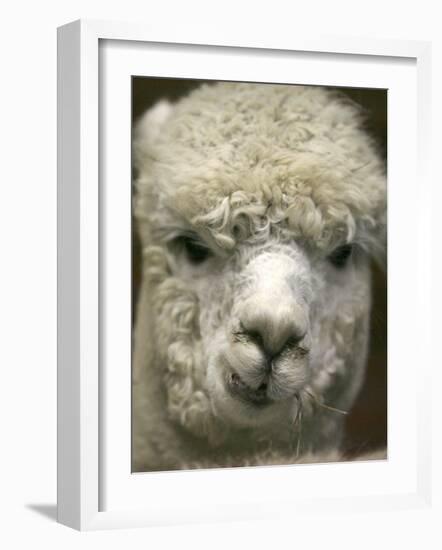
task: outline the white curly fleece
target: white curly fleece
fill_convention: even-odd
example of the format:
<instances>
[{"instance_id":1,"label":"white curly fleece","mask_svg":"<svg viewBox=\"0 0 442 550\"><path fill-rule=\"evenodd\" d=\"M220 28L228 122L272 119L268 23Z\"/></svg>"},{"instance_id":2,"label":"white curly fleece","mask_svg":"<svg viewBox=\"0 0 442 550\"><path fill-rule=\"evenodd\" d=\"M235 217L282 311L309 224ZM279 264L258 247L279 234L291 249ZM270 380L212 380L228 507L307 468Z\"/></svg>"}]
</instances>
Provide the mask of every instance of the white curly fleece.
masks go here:
<instances>
[{"instance_id":1,"label":"white curly fleece","mask_svg":"<svg viewBox=\"0 0 442 550\"><path fill-rule=\"evenodd\" d=\"M161 101L141 119L134 133L134 155L137 171L135 210L143 248L143 278L135 331L133 367L133 469L138 471L201 467L289 463L297 461L337 460L343 428L342 410L349 411L363 382L367 346L370 303L369 256L382 260L385 250L386 210L386 183L383 164L367 134L362 130L359 110L342 96L319 87L220 83L201 87L174 105ZM270 401L266 406L255 406L231 392L234 376L251 391L266 391ZM352 256L343 267L330 261L345 244L352 244ZM260 323L260 343L240 328L247 322ZM271 374L264 373L264 350L274 349ZM187 248L190 238L205 254L196 262ZM283 333L292 334L302 331L295 345Z\"/></svg>"}]
</instances>

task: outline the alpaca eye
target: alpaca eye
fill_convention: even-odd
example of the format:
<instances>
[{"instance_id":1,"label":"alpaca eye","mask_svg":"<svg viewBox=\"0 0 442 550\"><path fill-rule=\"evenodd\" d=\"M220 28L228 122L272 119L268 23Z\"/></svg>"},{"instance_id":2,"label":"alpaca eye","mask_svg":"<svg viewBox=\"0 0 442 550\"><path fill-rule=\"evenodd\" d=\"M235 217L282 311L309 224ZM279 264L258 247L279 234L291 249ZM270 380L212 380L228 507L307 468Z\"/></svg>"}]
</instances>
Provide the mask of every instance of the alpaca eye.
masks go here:
<instances>
[{"instance_id":1,"label":"alpaca eye","mask_svg":"<svg viewBox=\"0 0 442 550\"><path fill-rule=\"evenodd\" d=\"M337 268L341 268L345 267L348 261L351 256L353 249L353 245L348 244L337 247L328 257L328 261L329 260L331 264Z\"/></svg>"},{"instance_id":2,"label":"alpaca eye","mask_svg":"<svg viewBox=\"0 0 442 550\"><path fill-rule=\"evenodd\" d=\"M203 263L207 258L211 256L211 252L204 244L197 240L197 238L186 236L180 236L177 240L180 245L184 251L189 262L195 265Z\"/></svg>"}]
</instances>

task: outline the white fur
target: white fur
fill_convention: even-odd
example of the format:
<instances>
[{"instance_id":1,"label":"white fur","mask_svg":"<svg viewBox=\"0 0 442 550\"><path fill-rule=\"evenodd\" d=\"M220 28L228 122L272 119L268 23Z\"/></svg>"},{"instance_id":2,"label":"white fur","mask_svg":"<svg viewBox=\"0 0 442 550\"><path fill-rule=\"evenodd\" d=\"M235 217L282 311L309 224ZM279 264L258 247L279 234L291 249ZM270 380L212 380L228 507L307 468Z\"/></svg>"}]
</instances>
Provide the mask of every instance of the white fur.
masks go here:
<instances>
[{"instance_id":1,"label":"white fur","mask_svg":"<svg viewBox=\"0 0 442 550\"><path fill-rule=\"evenodd\" d=\"M381 258L385 247L386 191L384 169L368 136L361 130L358 110L339 97L320 88L242 84L219 84L200 88L174 106L162 103L144 116L135 133L134 150L138 172L136 210L143 247L144 273L135 331L133 417L133 461L135 470L177 469L194 465L202 466L283 463L337 456L343 432L343 411L349 411L363 382L367 349L370 302L369 255ZM191 263L180 238L192 234L212 252L199 264ZM337 246L352 242L356 249L347 266L339 270L329 262L329 256ZM259 407L243 398L261 389L271 402Z\"/></svg>"}]
</instances>

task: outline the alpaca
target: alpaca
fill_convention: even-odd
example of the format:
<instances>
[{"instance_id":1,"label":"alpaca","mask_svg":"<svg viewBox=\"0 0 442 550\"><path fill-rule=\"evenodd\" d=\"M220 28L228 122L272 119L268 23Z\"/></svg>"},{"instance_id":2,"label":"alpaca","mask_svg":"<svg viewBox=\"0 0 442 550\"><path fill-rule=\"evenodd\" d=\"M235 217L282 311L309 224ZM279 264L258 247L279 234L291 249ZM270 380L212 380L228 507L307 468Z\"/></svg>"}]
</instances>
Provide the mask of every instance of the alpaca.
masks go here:
<instances>
[{"instance_id":1,"label":"alpaca","mask_svg":"<svg viewBox=\"0 0 442 550\"><path fill-rule=\"evenodd\" d=\"M143 116L134 130L134 160L137 173L134 208L143 251L143 273L134 334L133 381L133 471L146 471L340 460L345 415L351 408L364 380L371 298L370 285L370 257L382 263L386 244L386 182L384 166L371 139L363 129L360 109L337 93L322 87L228 83L218 83L202 86L174 104L162 100Z\"/></svg>"}]
</instances>

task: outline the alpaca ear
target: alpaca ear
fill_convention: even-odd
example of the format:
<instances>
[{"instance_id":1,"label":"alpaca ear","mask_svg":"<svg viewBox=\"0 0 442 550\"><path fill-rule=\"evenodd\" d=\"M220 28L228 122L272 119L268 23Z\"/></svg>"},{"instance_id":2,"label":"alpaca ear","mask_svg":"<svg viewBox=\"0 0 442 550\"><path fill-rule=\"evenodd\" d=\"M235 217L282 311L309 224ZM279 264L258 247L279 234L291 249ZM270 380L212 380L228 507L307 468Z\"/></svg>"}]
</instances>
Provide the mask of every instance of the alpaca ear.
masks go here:
<instances>
[{"instance_id":1,"label":"alpaca ear","mask_svg":"<svg viewBox=\"0 0 442 550\"><path fill-rule=\"evenodd\" d=\"M143 163L143 158L155 143L161 133L162 128L172 113L174 108L172 104L166 100L161 100L148 110L140 117L135 125L133 133L133 154L135 166L139 169Z\"/></svg>"}]
</instances>

